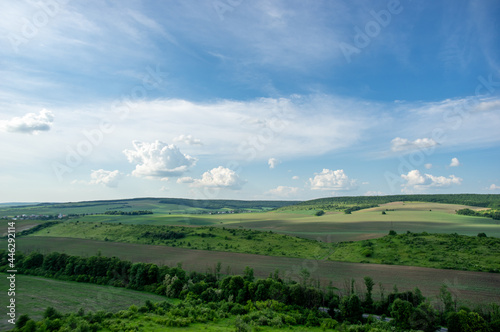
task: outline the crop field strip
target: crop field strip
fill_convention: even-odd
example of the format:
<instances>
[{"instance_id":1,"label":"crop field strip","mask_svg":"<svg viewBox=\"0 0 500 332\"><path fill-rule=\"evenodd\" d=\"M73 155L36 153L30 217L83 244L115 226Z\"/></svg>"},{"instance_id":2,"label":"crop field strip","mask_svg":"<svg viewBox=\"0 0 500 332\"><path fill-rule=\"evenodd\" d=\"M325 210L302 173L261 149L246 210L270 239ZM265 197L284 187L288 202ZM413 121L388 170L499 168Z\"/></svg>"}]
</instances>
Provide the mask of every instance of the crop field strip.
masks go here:
<instances>
[{"instance_id":1,"label":"crop field strip","mask_svg":"<svg viewBox=\"0 0 500 332\"><path fill-rule=\"evenodd\" d=\"M364 276L371 276L377 283L381 281L387 291L395 284L401 290L410 290L417 286L421 289L424 295L432 298L436 297L442 284L447 284L452 292L462 299L474 304L494 302L500 303L500 274L496 273L445 270L405 266L352 263L308 260L297 258L276 257L248 254L244 254L177 248L162 246L134 244L65 238L24 237L18 239L18 250L25 252L37 250L43 253L58 251L72 255L89 256L96 255L99 251L103 256L116 257L134 262L148 262L161 265L174 266L181 262L183 269L201 272L213 269L218 262L222 262L222 271L237 274L243 272L246 266L254 268L256 277L265 277L279 269L283 275L288 274L292 279L298 277L298 271L304 267L310 268L312 279L318 279L325 287L331 280L336 287L341 288L346 279L355 278L360 286ZM4 245L4 240L0 240L0 244Z\"/></svg>"}]
</instances>

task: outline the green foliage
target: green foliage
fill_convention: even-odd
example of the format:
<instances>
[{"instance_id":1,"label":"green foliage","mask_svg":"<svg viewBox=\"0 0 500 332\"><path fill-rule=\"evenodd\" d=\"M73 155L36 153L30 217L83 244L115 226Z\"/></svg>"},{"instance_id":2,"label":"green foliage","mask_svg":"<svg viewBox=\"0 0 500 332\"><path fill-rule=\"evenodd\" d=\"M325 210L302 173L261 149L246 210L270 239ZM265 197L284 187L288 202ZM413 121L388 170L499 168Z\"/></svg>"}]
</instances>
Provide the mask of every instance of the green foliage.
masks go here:
<instances>
[{"instance_id":1,"label":"green foliage","mask_svg":"<svg viewBox=\"0 0 500 332\"><path fill-rule=\"evenodd\" d=\"M439 325L439 317L438 313L432 306L429 302L423 302L414 310L409 322L412 329L419 330L426 332L435 332Z\"/></svg>"},{"instance_id":2,"label":"green foliage","mask_svg":"<svg viewBox=\"0 0 500 332\"><path fill-rule=\"evenodd\" d=\"M20 316L19 317L16 321L15 325L17 329L22 329L30 319L30 317L26 314L24 314Z\"/></svg>"},{"instance_id":3,"label":"green foliage","mask_svg":"<svg viewBox=\"0 0 500 332\"><path fill-rule=\"evenodd\" d=\"M353 293L353 295L343 297L340 304L339 308L342 319L347 321L351 323L356 323L362 321L362 317L363 311L361 301L357 295Z\"/></svg>"},{"instance_id":4,"label":"green foliage","mask_svg":"<svg viewBox=\"0 0 500 332\"><path fill-rule=\"evenodd\" d=\"M410 329L410 318L412 317L414 309L412 304L410 302L397 298L393 303L390 311L391 315L394 319L395 324L398 328L403 329Z\"/></svg>"},{"instance_id":5,"label":"green foliage","mask_svg":"<svg viewBox=\"0 0 500 332\"><path fill-rule=\"evenodd\" d=\"M450 312L447 316L446 320L448 329L449 332L485 332L489 331L488 325L482 317L478 313L474 312L468 312L464 310L460 310L459 312Z\"/></svg>"},{"instance_id":6,"label":"green foliage","mask_svg":"<svg viewBox=\"0 0 500 332\"><path fill-rule=\"evenodd\" d=\"M397 232L393 230L390 230L389 232L389 236L393 236L397 235Z\"/></svg>"},{"instance_id":7,"label":"green foliage","mask_svg":"<svg viewBox=\"0 0 500 332\"><path fill-rule=\"evenodd\" d=\"M325 212L323 210L319 210L313 215L318 216L322 216Z\"/></svg>"},{"instance_id":8,"label":"green foliage","mask_svg":"<svg viewBox=\"0 0 500 332\"><path fill-rule=\"evenodd\" d=\"M456 214L460 215L473 216L486 217L491 218L496 220L500 220L500 210L496 209L495 209L476 211L466 208L465 209L461 209L456 211ZM498 208L498 203L497 206Z\"/></svg>"}]
</instances>

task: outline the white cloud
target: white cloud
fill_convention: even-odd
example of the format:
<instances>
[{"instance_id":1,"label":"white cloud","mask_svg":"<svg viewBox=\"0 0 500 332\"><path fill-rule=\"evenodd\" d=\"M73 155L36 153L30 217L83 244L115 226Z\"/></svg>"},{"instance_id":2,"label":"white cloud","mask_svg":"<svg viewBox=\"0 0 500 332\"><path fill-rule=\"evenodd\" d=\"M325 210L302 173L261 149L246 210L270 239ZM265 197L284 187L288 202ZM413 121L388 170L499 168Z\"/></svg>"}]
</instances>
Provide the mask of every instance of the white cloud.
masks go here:
<instances>
[{"instance_id":1,"label":"white cloud","mask_svg":"<svg viewBox=\"0 0 500 332\"><path fill-rule=\"evenodd\" d=\"M188 170L188 168L194 165L196 161L196 159L188 155L184 154L174 145L169 145L157 140L152 143L148 143L137 141L133 141L133 143L135 150L124 150L123 153L127 156L129 163L136 163L136 168L131 174L138 177L157 178L178 177Z\"/></svg>"},{"instance_id":2,"label":"white cloud","mask_svg":"<svg viewBox=\"0 0 500 332\"><path fill-rule=\"evenodd\" d=\"M278 159L274 158L270 158L268 161L268 164L270 169L274 169L280 162Z\"/></svg>"},{"instance_id":3,"label":"white cloud","mask_svg":"<svg viewBox=\"0 0 500 332\"><path fill-rule=\"evenodd\" d=\"M404 138L396 137L391 142L391 150L394 152L409 151L419 149L424 149L436 146L438 143L434 139L430 138L420 138L413 141Z\"/></svg>"},{"instance_id":4,"label":"white cloud","mask_svg":"<svg viewBox=\"0 0 500 332\"><path fill-rule=\"evenodd\" d=\"M203 174L201 179L183 178L182 183L192 183L191 186L207 187L226 188L235 190L240 189L245 182L244 180L240 179L238 175L232 170L221 166L218 167L204 173Z\"/></svg>"},{"instance_id":5,"label":"white cloud","mask_svg":"<svg viewBox=\"0 0 500 332\"><path fill-rule=\"evenodd\" d=\"M91 182L90 180L89 184L102 184L108 187L113 187L111 188L117 187L119 181L123 176L124 175L117 170L111 171L107 171L103 169L98 169L100 170L92 170L90 177L91 177Z\"/></svg>"},{"instance_id":6,"label":"white cloud","mask_svg":"<svg viewBox=\"0 0 500 332\"><path fill-rule=\"evenodd\" d=\"M5 131L12 132L17 132L21 133L36 134L42 131L50 131L52 123L54 119L54 114L50 111L44 109L37 114L35 113L29 113L21 117L15 117L8 121L4 121L0 123L0 127Z\"/></svg>"},{"instance_id":7,"label":"white cloud","mask_svg":"<svg viewBox=\"0 0 500 332\"><path fill-rule=\"evenodd\" d=\"M479 112L498 111L500 110L500 100L493 100L491 101L483 101L477 104L475 108L475 111Z\"/></svg>"},{"instance_id":8,"label":"white cloud","mask_svg":"<svg viewBox=\"0 0 500 332\"><path fill-rule=\"evenodd\" d=\"M279 187L270 190L265 193L273 196L286 197L295 196L299 193L299 188L297 187L281 186L277 186Z\"/></svg>"},{"instance_id":9,"label":"white cloud","mask_svg":"<svg viewBox=\"0 0 500 332\"><path fill-rule=\"evenodd\" d=\"M450 175L449 177L440 176L436 176L429 174L422 174L417 170L413 170L407 173L406 175L402 173L401 178L407 182L401 186L403 187L402 192L412 192L412 190L422 191L431 188L446 188L452 185L460 185L463 179L459 178L454 175Z\"/></svg>"},{"instance_id":10,"label":"white cloud","mask_svg":"<svg viewBox=\"0 0 500 332\"><path fill-rule=\"evenodd\" d=\"M188 145L203 145L203 144L200 139L195 138L191 135L185 135L183 134L179 136L174 138L173 141L173 142L177 143L180 142L184 143Z\"/></svg>"},{"instance_id":11,"label":"white cloud","mask_svg":"<svg viewBox=\"0 0 500 332\"><path fill-rule=\"evenodd\" d=\"M491 190L496 190L500 189L500 186L499 186L495 184L491 184L489 188Z\"/></svg>"},{"instance_id":12,"label":"white cloud","mask_svg":"<svg viewBox=\"0 0 500 332\"><path fill-rule=\"evenodd\" d=\"M432 164L431 163L427 163L423 166L427 169L431 169L432 168Z\"/></svg>"},{"instance_id":13,"label":"white cloud","mask_svg":"<svg viewBox=\"0 0 500 332\"><path fill-rule=\"evenodd\" d=\"M352 180L346 175L342 169L333 171L328 169L323 169L321 173L315 173L314 178L309 178L310 184L312 190L349 190L353 189L357 187L356 180Z\"/></svg>"},{"instance_id":14,"label":"white cloud","mask_svg":"<svg viewBox=\"0 0 500 332\"><path fill-rule=\"evenodd\" d=\"M178 178L176 182L181 184L182 183L193 183L194 181L194 179L190 177L181 177L179 178Z\"/></svg>"},{"instance_id":15,"label":"white cloud","mask_svg":"<svg viewBox=\"0 0 500 332\"><path fill-rule=\"evenodd\" d=\"M299 176L294 176L293 175L292 180L299 180Z\"/></svg>"},{"instance_id":16,"label":"white cloud","mask_svg":"<svg viewBox=\"0 0 500 332\"><path fill-rule=\"evenodd\" d=\"M453 157L449 166L450 167L457 167L461 165L458 159L455 157L454 159Z\"/></svg>"},{"instance_id":17,"label":"white cloud","mask_svg":"<svg viewBox=\"0 0 500 332\"><path fill-rule=\"evenodd\" d=\"M386 195L386 194L380 191L368 191L364 193L364 196L381 196Z\"/></svg>"}]
</instances>

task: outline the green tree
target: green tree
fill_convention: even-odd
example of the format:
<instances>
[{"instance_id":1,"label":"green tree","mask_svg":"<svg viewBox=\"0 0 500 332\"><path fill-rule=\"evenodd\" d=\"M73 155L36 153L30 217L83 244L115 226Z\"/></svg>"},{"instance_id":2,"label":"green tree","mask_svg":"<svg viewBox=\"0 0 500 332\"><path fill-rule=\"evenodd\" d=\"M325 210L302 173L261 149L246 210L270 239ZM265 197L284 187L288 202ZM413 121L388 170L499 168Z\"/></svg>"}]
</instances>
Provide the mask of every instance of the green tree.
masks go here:
<instances>
[{"instance_id":1,"label":"green tree","mask_svg":"<svg viewBox=\"0 0 500 332\"><path fill-rule=\"evenodd\" d=\"M416 308L410 318L410 325L412 329L421 330L425 332L434 332L438 327L438 312L433 308L431 304L427 302L423 302Z\"/></svg>"},{"instance_id":2,"label":"green tree","mask_svg":"<svg viewBox=\"0 0 500 332\"><path fill-rule=\"evenodd\" d=\"M489 331L488 325L482 317L478 313L474 312L468 312L464 310L460 310L459 312L450 312L447 316L447 326L449 332L485 332Z\"/></svg>"},{"instance_id":3,"label":"green tree","mask_svg":"<svg viewBox=\"0 0 500 332\"><path fill-rule=\"evenodd\" d=\"M447 313L453 311L454 311L454 302L452 298L451 292L449 291L447 286L443 284L440 289L440 292L439 297L444 307L444 312Z\"/></svg>"},{"instance_id":4,"label":"green tree","mask_svg":"<svg viewBox=\"0 0 500 332\"><path fill-rule=\"evenodd\" d=\"M373 308L373 304L372 293L374 285L375 284L372 278L367 276L364 277L365 286L367 291L366 294L366 298L364 304L365 307L367 311L371 311Z\"/></svg>"},{"instance_id":5,"label":"green tree","mask_svg":"<svg viewBox=\"0 0 500 332\"><path fill-rule=\"evenodd\" d=\"M390 313L394 319L394 323L398 328L403 329L411 329L410 323L410 319L413 313L414 308L411 303L405 300L402 300L398 298L392 303Z\"/></svg>"},{"instance_id":6,"label":"green tree","mask_svg":"<svg viewBox=\"0 0 500 332\"><path fill-rule=\"evenodd\" d=\"M354 294L349 296L345 296L342 300L339 307L342 319L347 321L351 323L357 323L358 321L362 321L362 316L363 312L362 308L361 301L357 295Z\"/></svg>"},{"instance_id":7,"label":"green tree","mask_svg":"<svg viewBox=\"0 0 500 332\"><path fill-rule=\"evenodd\" d=\"M254 270L251 268L247 266L246 265L244 272L244 277L243 277L245 281L252 282L254 281Z\"/></svg>"},{"instance_id":8,"label":"green tree","mask_svg":"<svg viewBox=\"0 0 500 332\"><path fill-rule=\"evenodd\" d=\"M15 324L17 329L22 329L30 319L30 317L26 314L22 314L17 320Z\"/></svg>"}]
</instances>

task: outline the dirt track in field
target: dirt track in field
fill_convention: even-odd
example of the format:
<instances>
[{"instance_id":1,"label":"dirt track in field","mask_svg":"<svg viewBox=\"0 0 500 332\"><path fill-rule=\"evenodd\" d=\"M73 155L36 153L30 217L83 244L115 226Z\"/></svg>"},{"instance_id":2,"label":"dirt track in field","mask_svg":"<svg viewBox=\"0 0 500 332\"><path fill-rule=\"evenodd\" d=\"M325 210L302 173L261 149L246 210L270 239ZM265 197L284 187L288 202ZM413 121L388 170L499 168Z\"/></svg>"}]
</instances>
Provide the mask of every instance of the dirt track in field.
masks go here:
<instances>
[{"instance_id":1,"label":"dirt track in field","mask_svg":"<svg viewBox=\"0 0 500 332\"><path fill-rule=\"evenodd\" d=\"M352 263L279 257L198 250L147 245L108 242L67 238L31 237L17 238L17 250L24 252L38 250L43 253L55 251L62 252L73 255L88 256L95 255L99 250L103 256L114 256L135 262L149 262L161 265L174 266L181 262L183 269L201 272L213 271L217 263L222 262L222 274L241 274L246 266L253 268L257 277L266 277L279 268L281 276L299 281L299 273L302 268L308 268L314 280L320 280L321 284L326 286L331 281L335 287L343 290L347 280L354 278L360 292L364 294L363 277L368 276L372 277L376 284L374 291L375 296L379 294L378 282L382 282L386 295L392 291L394 284L401 290L410 290L418 286L425 296L434 301L438 296L441 285L446 284L454 297L471 304L496 302L500 304L500 274L480 272L461 271L405 266ZM0 244L4 244L5 240L1 240Z\"/></svg>"}]
</instances>

